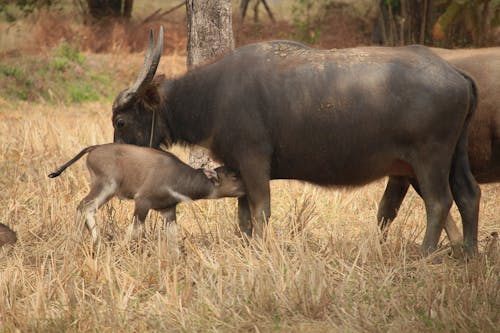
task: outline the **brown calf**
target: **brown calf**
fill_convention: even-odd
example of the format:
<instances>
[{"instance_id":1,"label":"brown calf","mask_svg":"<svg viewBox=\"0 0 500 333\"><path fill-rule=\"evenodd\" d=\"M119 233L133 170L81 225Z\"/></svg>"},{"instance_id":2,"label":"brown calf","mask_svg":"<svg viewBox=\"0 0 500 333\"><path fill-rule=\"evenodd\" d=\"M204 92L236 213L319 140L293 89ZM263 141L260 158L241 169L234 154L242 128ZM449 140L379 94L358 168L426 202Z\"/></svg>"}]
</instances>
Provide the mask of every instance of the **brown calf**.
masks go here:
<instances>
[{"instance_id":1,"label":"brown calf","mask_svg":"<svg viewBox=\"0 0 500 333\"><path fill-rule=\"evenodd\" d=\"M88 153L87 166L91 176L91 188L89 193L80 203L78 207L79 216L83 216L87 227L91 233L95 245L99 238L94 216L97 209L115 196L124 199L133 199L135 203L134 222L129 232L141 233L146 216L151 208L160 212L166 226L176 221L176 205L181 202L202 199L228 197L239 197L244 195L243 183L233 174L227 171L223 166L214 170L194 169L170 153L149 148L123 144L107 144L87 147L49 176L51 178L57 177L68 167Z\"/></svg>"}]
</instances>

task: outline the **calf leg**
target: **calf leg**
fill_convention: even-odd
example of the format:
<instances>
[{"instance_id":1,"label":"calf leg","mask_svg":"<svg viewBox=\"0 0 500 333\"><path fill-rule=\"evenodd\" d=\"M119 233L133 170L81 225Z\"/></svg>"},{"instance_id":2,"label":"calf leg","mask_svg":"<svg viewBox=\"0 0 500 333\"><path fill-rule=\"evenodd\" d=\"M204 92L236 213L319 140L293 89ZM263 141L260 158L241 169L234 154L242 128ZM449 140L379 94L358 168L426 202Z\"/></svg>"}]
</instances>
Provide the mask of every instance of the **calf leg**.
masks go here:
<instances>
[{"instance_id":1,"label":"calf leg","mask_svg":"<svg viewBox=\"0 0 500 333\"><path fill-rule=\"evenodd\" d=\"M133 223L129 227L128 233L129 239L137 239L141 238L143 234L144 224L148 213L151 208L151 204L149 200L143 197L137 196L134 199L135 205Z\"/></svg>"},{"instance_id":2,"label":"calf leg","mask_svg":"<svg viewBox=\"0 0 500 333\"><path fill-rule=\"evenodd\" d=\"M96 223L95 218L95 214L98 209L112 198L116 190L116 186L112 183L105 185L101 183L92 184L91 189L87 196L82 199L78 206L77 211L77 220L79 224L83 216L85 219L85 225L91 234L94 245L97 245L99 241L99 232Z\"/></svg>"},{"instance_id":3,"label":"calf leg","mask_svg":"<svg viewBox=\"0 0 500 333\"><path fill-rule=\"evenodd\" d=\"M160 211L163 220L165 231L167 236L167 240L173 239L177 239L178 231L178 226L176 222L176 208L174 205L174 207Z\"/></svg>"},{"instance_id":4,"label":"calf leg","mask_svg":"<svg viewBox=\"0 0 500 333\"><path fill-rule=\"evenodd\" d=\"M174 207L160 211L162 216L165 229L167 242L170 253L178 254L179 250L178 245L178 225L176 221L176 207Z\"/></svg>"}]
</instances>

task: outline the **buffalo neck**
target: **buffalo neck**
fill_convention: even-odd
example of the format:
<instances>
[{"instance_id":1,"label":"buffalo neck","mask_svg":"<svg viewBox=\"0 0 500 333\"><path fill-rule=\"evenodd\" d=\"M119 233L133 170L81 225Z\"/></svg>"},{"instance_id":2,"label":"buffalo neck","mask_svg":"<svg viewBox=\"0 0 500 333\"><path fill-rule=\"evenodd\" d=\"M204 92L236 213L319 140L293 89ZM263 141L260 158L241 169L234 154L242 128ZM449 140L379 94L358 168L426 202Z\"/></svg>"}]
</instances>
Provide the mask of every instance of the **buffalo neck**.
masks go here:
<instances>
[{"instance_id":1,"label":"buffalo neck","mask_svg":"<svg viewBox=\"0 0 500 333\"><path fill-rule=\"evenodd\" d=\"M164 115L168 127L171 132L172 141L182 144L199 144L208 139L211 133L212 123L212 112L214 112L215 105L214 96L209 94L208 83L204 78L195 71L193 71L178 79L172 81L167 89L165 102Z\"/></svg>"}]
</instances>

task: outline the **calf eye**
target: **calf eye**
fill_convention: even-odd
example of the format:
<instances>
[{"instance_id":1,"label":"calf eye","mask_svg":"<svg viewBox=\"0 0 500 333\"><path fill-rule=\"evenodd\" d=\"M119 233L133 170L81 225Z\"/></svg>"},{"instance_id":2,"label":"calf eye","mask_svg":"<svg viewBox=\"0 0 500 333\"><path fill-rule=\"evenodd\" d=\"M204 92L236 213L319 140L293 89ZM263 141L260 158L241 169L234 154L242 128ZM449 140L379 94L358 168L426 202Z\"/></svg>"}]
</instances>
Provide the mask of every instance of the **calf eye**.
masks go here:
<instances>
[{"instance_id":1,"label":"calf eye","mask_svg":"<svg viewBox=\"0 0 500 333\"><path fill-rule=\"evenodd\" d=\"M115 124L116 128L120 128L124 127L125 123L126 122L122 119L118 119Z\"/></svg>"}]
</instances>

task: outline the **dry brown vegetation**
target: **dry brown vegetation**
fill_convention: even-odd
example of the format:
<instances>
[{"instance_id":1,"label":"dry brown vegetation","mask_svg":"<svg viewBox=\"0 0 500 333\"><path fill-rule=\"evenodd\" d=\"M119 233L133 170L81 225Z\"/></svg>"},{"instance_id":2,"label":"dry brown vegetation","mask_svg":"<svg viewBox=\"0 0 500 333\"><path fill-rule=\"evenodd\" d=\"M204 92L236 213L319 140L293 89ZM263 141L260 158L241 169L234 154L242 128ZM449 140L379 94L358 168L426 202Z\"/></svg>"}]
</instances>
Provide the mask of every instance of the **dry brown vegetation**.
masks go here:
<instances>
[{"instance_id":1,"label":"dry brown vegetation","mask_svg":"<svg viewBox=\"0 0 500 333\"><path fill-rule=\"evenodd\" d=\"M490 249L489 234L498 230L500 185L484 185L480 221L480 256L468 263L447 257L447 241L442 242L442 251L429 258L418 258L417 244L421 241L425 218L422 202L413 192L408 196L386 244L381 245L375 222L376 208L384 187L383 181L361 188L347 190L325 189L302 183L281 181L272 183L273 215L266 241L247 244L239 240L236 231L236 203L234 198L180 205L178 217L181 233L179 257L169 251L157 214L152 214L148 220L146 241L140 245L127 243L124 239L125 228L131 222L132 206L129 202L112 201L97 214L100 227L107 239L96 254L92 256L90 236L74 223L76 206L88 189L88 176L83 162L79 162L56 180L47 179L47 174L87 145L108 142L112 139L109 103L89 103L78 106L54 106L0 101L0 221L17 231L18 243L0 249L0 331L118 331L122 332L155 331L402 332L495 332L500 324L500 303L499 284L500 262L498 249ZM175 152L185 159L185 151L175 148Z\"/></svg>"},{"instance_id":2,"label":"dry brown vegetation","mask_svg":"<svg viewBox=\"0 0 500 333\"><path fill-rule=\"evenodd\" d=\"M143 332L150 331L361 332L495 332L500 324L500 255L489 234L498 230L500 218L500 184L483 186L480 222L480 255L468 263L448 257L448 241L443 240L440 252L423 260L418 254L425 218L422 201L412 192L408 195L386 243L380 244L375 219L377 206L386 181L380 181L365 187L346 190L326 189L291 181L272 182L272 202L273 214L265 241L242 242L238 236L236 218L236 199L204 201L180 205L177 215L181 230L179 254L169 251L158 214L152 213L147 221L147 239L141 244L125 242L125 228L131 221L132 203L114 200L97 213L98 223L105 240L97 253L93 254L89 234L75 223L76 206L88 190L88 176L83 162L79 162L54 181L46 176L87 145L109 142L112 138L110 101L78 104L39 104L5 100L0 98L0 222L17 231L17 244L0 248L0 332L55 331ZM112 78L125 86L133 79L143 60L143 55L128 55L122 51L143 50L131 37L128 45L116 44L128 32L115 25L105 55L84 54L89 68L104 66L118 69ZM99 34L66 24L59 27L45 17L25 44L39 50L59 43L61 37L83 36L77 44L84 50L94 50ZM159 71L175 76L184 72L183 37L173 38L180 43L171 43L173 49L165 52ZM257 25L250 26L257 39L267 38L268 28ZM174 147L174 152L186 161L186 151ZM240 43L254 40L241 31ZM144 31L135 31L138 41L143 41ZM339 43L352 41L344 33ZM18 57L18 51L2 55ZM287 30L278 24L276 30ZM12 45L19 42L14 35Z\"/></svg>"}]
</instances>

